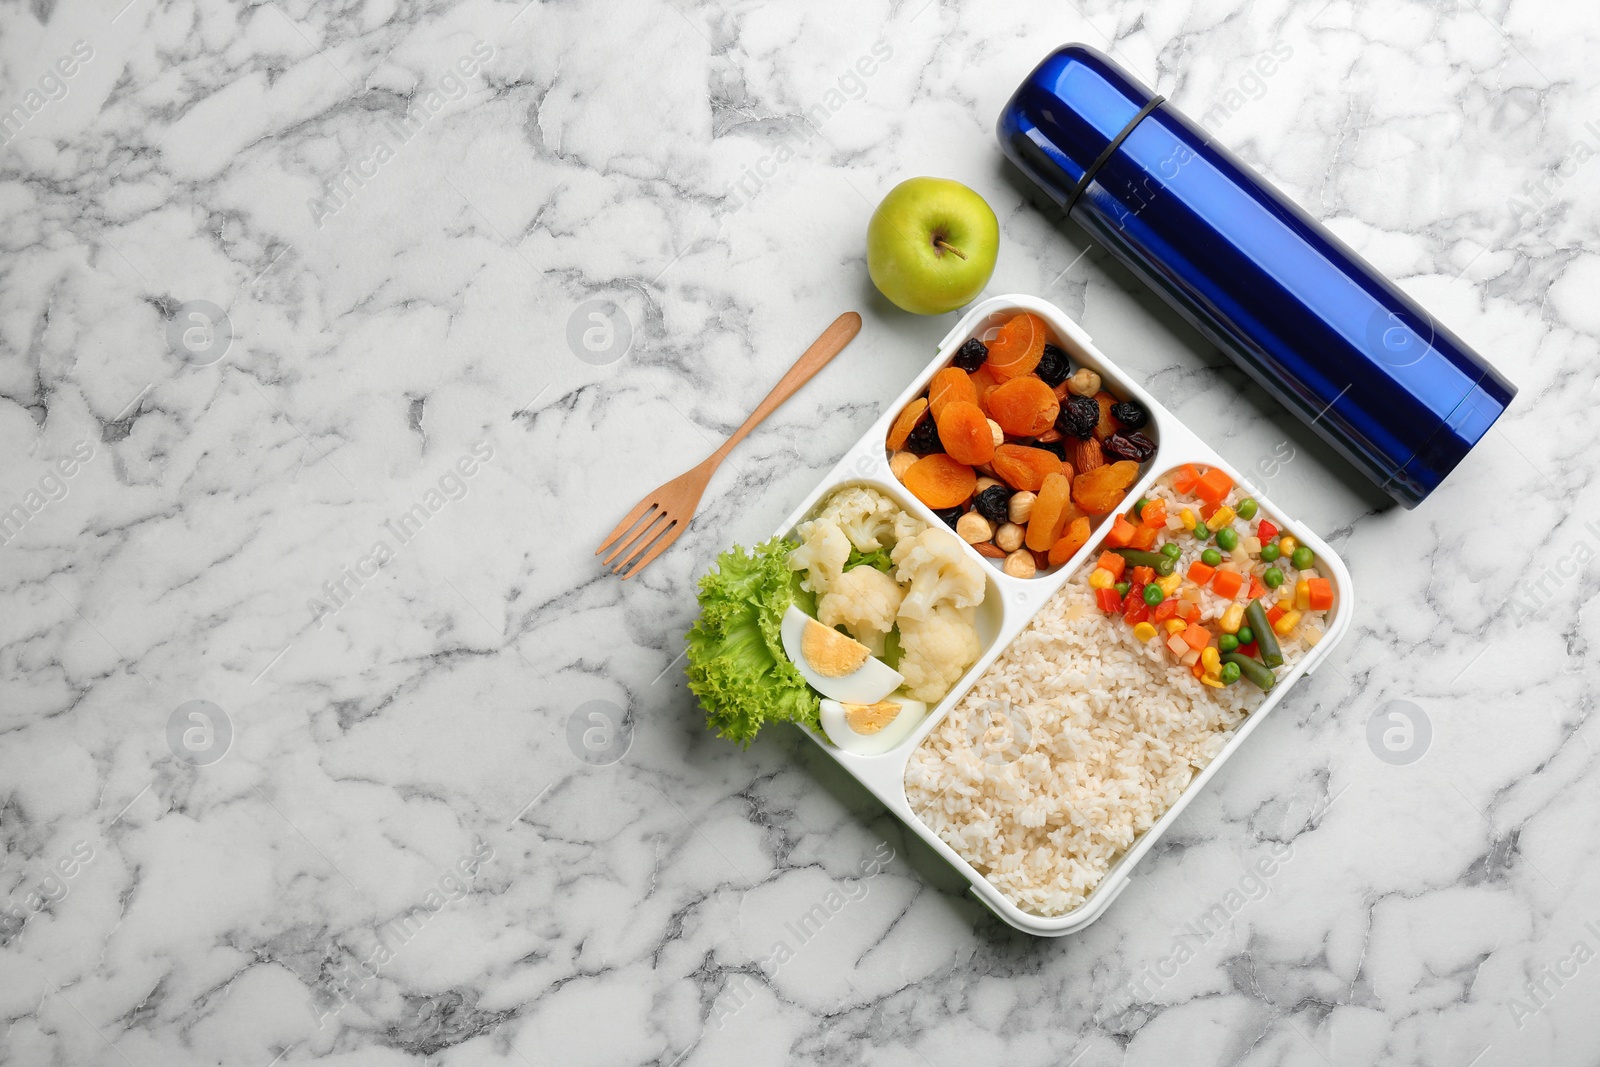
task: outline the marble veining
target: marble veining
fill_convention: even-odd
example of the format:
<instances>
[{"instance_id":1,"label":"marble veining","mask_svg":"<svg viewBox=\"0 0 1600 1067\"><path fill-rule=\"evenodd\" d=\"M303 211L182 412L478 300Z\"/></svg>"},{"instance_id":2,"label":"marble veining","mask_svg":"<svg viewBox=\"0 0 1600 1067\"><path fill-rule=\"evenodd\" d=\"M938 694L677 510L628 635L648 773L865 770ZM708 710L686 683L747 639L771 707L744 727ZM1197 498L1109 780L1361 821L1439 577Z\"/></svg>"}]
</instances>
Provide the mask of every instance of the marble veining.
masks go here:
<instances>
[{"instance_id":1,"label":"marble veining","mask_svg":"<svg viewBox=\"0 0 1600 1067\"><path fill-rule=\"evenodd\" d=\"M1594 486L1600 269L1600 23L1590 7L1545 1L1419 2L726 3L719 0L360 1L30 0L0 7L0 866L0 1061L19 1064L781 1064L1575 1064L1600 1055L1600 839L1593 711L1600 510ZM1037 941L1005 928L862 788L792 731L772 730L746 752L707 736L681 678L696 577L728 542L764 537L881 412L955 320L897 313L866 282L862 238L871 207L899 179L923 172L978 188L1003 220L1003 251L990 291L1042 294L1082 322L1100 347L1347 559L1362 601L1352 632L1184 813L1106 916L1078 937ZM1069 39L1111 50L1396 280L1519 384L1519 399L1483 445L1421 509L1396 511L1078 232L1046 212L997 153L993 118L1030 65ZM635 499L716 447L818 330L849 307L867 320L851 349L734 452L676 547L626 586L597 569L592 547ZM1382 741L1398 710L1414 730L1398 754Z\"/></svg>"}]
</instances>

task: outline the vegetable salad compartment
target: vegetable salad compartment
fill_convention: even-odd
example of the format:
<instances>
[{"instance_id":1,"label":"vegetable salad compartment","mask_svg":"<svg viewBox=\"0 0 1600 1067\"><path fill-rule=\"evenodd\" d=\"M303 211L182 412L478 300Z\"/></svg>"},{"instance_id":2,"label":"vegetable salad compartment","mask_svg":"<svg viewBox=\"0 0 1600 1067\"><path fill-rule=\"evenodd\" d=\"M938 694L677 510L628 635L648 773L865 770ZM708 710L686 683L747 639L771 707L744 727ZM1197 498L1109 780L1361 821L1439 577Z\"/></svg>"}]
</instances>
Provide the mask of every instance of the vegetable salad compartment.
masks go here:
<instances>
[{"instance_id":1,"label":"vegetable salad compartment","mask_svg":"<svg viewBox=\"0 0 1600 1067\"><path fill-rule=\"evenodd\" d=\"M793 721L970 881L973 893L1011 926L1045 937L1077 932L1105 912L1148 849L1289 688L1320 661L1349 626L1352 599L1347 568L1319 537L1284 515L1095 348L1081 328L1044 300L1006 295L976 305L945 339L936 358L765 544L726 553L701 585L702 616L689 635L689 681L719 735L747 743L765 722Z\"/></svg>"}]
</instances>

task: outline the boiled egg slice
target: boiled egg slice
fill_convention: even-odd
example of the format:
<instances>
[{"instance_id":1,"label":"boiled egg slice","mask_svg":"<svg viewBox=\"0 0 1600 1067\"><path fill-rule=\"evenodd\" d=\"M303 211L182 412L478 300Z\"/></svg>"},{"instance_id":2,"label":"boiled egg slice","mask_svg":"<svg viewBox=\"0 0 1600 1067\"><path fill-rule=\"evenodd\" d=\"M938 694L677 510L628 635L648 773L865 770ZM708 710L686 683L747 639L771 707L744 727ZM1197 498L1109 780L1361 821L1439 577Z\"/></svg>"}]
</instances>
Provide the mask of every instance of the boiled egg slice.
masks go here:
<instances>
[{"instance_id":1,"label":"boiled egg slice","mask_svg":"<svg viewBox=\"0 0 1600 1067\"><path fill-rule=\"evenodd\" d=\"M888 752L906 740L926 715L927 706L924 702L902 697L892 696L867 706L828 699L821 700L820 717L824 732L830 741L839 748L857 754L871 756Z\"/></svg>"},{"instance_id":2,"label":"boiled egg slice","mask_svg":"<svg viewBox=\"0 0 1600 1067\"><path fill-rule=\"evenodd\" d=\"M866 705L874 704L886 697L902 684L902 676L870 653L864 644L819 622L794 605L789 606L782 621L781 636L785 652L811 687L830 699Z\"/></svg>"}]
</instances>

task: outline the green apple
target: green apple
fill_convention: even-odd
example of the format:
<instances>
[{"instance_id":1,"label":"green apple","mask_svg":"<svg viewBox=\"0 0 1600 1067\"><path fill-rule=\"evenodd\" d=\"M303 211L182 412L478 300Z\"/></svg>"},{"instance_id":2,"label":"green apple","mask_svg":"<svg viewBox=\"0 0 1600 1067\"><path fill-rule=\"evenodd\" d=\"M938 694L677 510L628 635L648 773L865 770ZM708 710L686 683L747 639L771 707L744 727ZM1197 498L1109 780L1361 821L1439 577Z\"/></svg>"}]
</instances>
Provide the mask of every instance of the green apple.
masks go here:
<instances>
[{"instance_id":1,"label":"green apple","mask_svg":"<svg viewBox=\"0 0 1600 1067\"><path fill-rule=\"evenodd\" d=\"M890 191L871 216L867 234L868 272L879 291L895 305L911 313L930 315L951 311L971 301L987 285L996 264L1000 232L995 214L980 195L958 181L919 176L903 182Z\"/></svg>"}]
</instances>

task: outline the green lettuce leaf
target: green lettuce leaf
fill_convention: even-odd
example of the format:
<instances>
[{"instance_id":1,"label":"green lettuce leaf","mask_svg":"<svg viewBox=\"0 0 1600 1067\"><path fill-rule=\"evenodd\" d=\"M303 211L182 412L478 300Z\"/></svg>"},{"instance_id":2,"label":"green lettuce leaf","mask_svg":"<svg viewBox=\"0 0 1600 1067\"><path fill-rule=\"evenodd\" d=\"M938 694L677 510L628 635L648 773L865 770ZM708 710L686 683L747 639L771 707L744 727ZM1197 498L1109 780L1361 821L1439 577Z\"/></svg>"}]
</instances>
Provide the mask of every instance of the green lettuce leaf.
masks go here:
<instances>
[{"instance_id":1,"label":"green lettuce leaf","mask_svg":"<svg viewBox=\"0 0 1600 1067\"><path fill-rule=\"evenodd\" d=\"M708 726L720 736L747 746L767 721L790 721L820 729L819 699L783 652L780 629L782 618L790 603L798 603L810 613L810 595L799 588L799 574L787 566L787 555L793 546L776 537L746 552L737 545L721 555L715 567L702 578L699 589L700 617L686 636L688 685L706 712Z\"/></svg>"}]
</instances>

